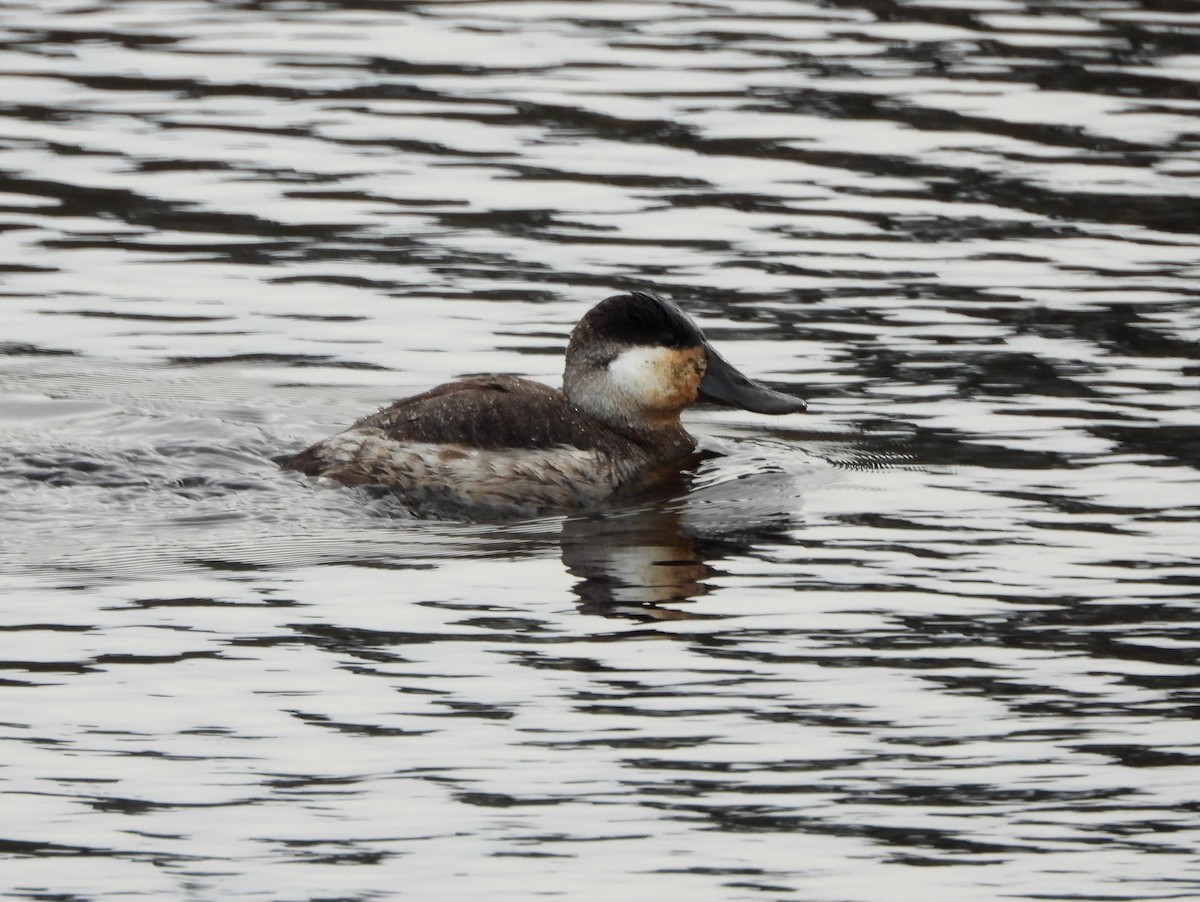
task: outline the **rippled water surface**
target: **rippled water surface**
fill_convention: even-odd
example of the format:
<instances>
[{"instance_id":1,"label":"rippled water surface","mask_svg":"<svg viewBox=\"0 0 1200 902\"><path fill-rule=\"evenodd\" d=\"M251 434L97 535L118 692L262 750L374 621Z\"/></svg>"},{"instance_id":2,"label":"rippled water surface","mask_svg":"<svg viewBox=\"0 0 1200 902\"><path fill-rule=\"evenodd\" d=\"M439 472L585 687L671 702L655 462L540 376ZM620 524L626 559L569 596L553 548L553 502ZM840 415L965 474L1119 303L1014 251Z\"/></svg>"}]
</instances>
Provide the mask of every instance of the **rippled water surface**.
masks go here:
<instances>
[{"instance_id":1,"label":"rippled water surface","mask_svg":"<svg viewBox=\"0 0 1200 902\"><path fill-rule=\"evenodd\" d=\"M0 894L10 898L787 900L1192 899L1200 895L1200 564L1200 10L1173 0L712 0L708 2L17 1L0 8L0 815ZM735 364L811 401L806 417L696 410L687 421L720 454L686 475L674 497L591 517L493 526L413 521L382 495L316 485L274 462L389 401L467 372L504 371L557 382L567 330L593 302L627 288L653 289L684 304Z\"/></svg>"}]
</instances>

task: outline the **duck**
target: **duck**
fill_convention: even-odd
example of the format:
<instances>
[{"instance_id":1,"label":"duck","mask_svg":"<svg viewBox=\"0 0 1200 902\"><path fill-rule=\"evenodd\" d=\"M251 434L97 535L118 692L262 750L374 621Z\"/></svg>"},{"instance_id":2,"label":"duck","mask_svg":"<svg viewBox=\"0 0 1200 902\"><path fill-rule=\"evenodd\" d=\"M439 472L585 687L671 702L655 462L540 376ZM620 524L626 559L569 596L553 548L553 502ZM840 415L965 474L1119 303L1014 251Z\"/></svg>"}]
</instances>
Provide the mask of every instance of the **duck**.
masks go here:
<instances>
[{"instance_id":1,"label":"duck","mask_svg":"<svg viewBox=\"0 0 1200 902\"><path fill-rule=\"evenodd\" d=\"M398 401L285 460L284 468L349 486L384 486L412 513L424 517L473 520L511 519L582 511L645 494L676 477L696 453L698 443L681 422L681 412L702 400L768 415L804 412L806 401L775 390L743 374L713 348L698 325L675 303L644 291L633 291L604 299L589 310L571 332L566 350L562 390L515 375L471 375Z\"/></svg>"}]
</instances>

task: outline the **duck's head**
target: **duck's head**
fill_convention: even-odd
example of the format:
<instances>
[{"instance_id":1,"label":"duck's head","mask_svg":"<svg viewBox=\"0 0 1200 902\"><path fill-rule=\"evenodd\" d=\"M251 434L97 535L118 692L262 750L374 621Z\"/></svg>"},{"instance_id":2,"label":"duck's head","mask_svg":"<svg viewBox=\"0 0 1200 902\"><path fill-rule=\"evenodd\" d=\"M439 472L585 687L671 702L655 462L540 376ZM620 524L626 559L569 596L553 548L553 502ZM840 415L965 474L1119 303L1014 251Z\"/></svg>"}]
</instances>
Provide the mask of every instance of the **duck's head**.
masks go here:
<instances>
[{"instance_id":1,"label":"duck's head","mask_svg":"<svg viewBox=\"0 0 1200 902\"><path fill-rule=\"evenodd\" d=\"M800 399L773 390L743 375L711 347L699 327L675 304L638 291L608 298L591 309L572 332L566 354L564 391L570 403L605 423L621 429L641 430L677 424L680 412L699 398L764 414L779 414L804 411L807 405Z\"/></svg>"}]
</instances>

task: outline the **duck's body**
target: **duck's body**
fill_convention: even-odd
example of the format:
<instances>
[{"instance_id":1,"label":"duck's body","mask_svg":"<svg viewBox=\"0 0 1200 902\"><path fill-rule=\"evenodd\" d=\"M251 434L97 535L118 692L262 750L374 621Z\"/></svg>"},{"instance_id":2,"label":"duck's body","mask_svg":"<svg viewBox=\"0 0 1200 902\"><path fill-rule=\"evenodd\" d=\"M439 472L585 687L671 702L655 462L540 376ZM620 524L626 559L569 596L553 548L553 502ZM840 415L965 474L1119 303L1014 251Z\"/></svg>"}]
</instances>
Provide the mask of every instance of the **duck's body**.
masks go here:
<instances>
[{"instance_id":1,"label":"duck's body","mask_svg":"<svg viewBox=\"0 0 1200 902\"><path fill-rule=\"evenodd\" d=\"M664 465L683 460L695 450L692 438L682 428L634 437L615 432L572 406L561 392L531 380L502 375L466 378L398 402L296 456L287 466L308 474L326 476L347 485L382 484L398 490L406 504L418 512L479 518L490 516L532 516L546 511L591 508L624 488L652 484Z\"/></svg>"},{"instance_id":2,"label":"duck's body","mask_svg":"<svg viewBox=\"0 0 1200 902\"><path fill-rule=\"evenodd\" d=\"M593 308L573 331L567 352L563 391L513 376L478 376L452 382L398 402L296 455L285 466L313 476L325 476L347 485L382 484L391 489L417 513L473 518L516 517L590 508L616 496L647 489L673 476L696 449L695 440L683 428L679 414L701 395L770 414L804 410L804 402L763 387L741 375L710 348L693 322L676 305L641 293L613 297Z\"/></svg>"}]
</instances>

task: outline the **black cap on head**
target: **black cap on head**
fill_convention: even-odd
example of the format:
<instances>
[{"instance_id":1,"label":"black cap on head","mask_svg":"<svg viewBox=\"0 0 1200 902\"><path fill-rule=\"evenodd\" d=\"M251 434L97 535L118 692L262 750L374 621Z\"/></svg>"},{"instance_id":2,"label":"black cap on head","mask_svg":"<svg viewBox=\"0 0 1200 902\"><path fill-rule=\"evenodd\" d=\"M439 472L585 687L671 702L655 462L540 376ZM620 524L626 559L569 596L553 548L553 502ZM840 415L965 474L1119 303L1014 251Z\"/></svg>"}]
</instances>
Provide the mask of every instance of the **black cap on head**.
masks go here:
<instances>
[{"instance_id":1,"label":"black cap on head","mask_svg":"<svg viewBox=\"0 0 1200 902\"><path fill-rule=\"evenodd\" d=\"M580 322L580 328L587 330L592 338L604 339L619 344L635 346L697 347L705 343L704 335L697 325L675 304L642 292L631 292L608 298L591 309Z\"/></svg>"}]
</instances>

